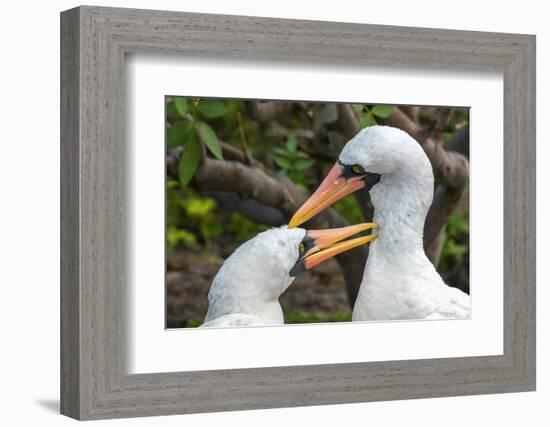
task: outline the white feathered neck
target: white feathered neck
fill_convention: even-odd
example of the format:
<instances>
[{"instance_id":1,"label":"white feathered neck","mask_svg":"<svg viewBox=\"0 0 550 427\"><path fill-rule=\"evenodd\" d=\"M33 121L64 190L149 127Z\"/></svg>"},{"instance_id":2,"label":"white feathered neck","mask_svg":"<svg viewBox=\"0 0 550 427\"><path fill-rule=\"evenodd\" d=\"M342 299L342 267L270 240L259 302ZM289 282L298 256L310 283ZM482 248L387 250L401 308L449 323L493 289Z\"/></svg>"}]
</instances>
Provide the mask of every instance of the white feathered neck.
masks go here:
<instances>
[{"instance_id":1,"label":"white feathered neck","mask_svg":"<svg viewBox=\"0 0 550 427\"><path fill-rule=\"evenodd\" d=\"M431 164L419 144L405 132L392 127L376 126L362 131L346 145L340 156L340 161L346 164L361 164L367 171L381 174L381 180L371 188L370 194L374 209L374 221L379 224L378 239L371 243L363 279L353 313L353 320L376 320L424 318L435 312L454 298L457 291L446 286L425 254L423 246L423 229L427 213L433 198L434 180Z\"/></svg>"},{"instance_id":2,"label":"white feathered neck","mask_svg":"<svg viewBox=\"0 0 550 427\"><path fill-rule=\"evenodd\" d=\"M283 323L283 314L278 299L292 282L294 278L289 276L289 272L297 260L299 254L298 247L305 234L305 230L301 228L290 229L283 227L271 229L259 234L243 244L225 261L214 279L209 294L209 306L205 321L211 320L227 314L236 313L247 314L257 316L267 323Z\"/></svg>"},{"instance_id":3,"label":"white feathered neck","mask_svg":"<svg viewBox=\"0 0 550 427\"><path fill-rule=\"evenodd\" d=\"M359 164L369 172L381 174L380 181L369 191L374 208L374 220L379 226L379 238L371 246L385 247L386 250L395 252L423 250L422 236L425 219L433 197L434 181L431 164L419 144L406 133L396 128L381 126L375 126L364 129L346 145L340 156L340 161L346 164Z\"/></svg>"}]
</instances>

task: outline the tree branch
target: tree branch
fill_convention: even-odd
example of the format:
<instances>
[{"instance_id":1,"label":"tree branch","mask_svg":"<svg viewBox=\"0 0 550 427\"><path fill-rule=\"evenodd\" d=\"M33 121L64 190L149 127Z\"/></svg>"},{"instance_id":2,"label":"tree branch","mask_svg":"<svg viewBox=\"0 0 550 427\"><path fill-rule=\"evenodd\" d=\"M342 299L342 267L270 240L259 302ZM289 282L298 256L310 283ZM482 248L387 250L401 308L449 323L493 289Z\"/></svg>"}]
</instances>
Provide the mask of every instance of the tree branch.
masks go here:
<instances>
[{"instance_id":1,"label":"tree branch","mask_svg":"<svg viewBox=\"0 0 550 427\"><path fill-rule=\"evenodd\" d=\"M225 206L236 208L242 213L251 219L269 225L276 226L286 224L294 213L307 199L308 195L296 186L285 175L270 176L263 169L233 160L221 160L210 158L206 158L197 171L192 182L201 192L212 195ZM364 247L360 247L339 255L335 258L342 270L346 284L346 288L351 307L354 303L361 281L368 250ZM330 208L305 223L304 228L317 229L341 227L349 225L337 212ZM181 148L169 152L167 156L167 169L169 176L177 179L177 167L182 152Z\"/></svg>"},{"instance_id":2,"label":"tree branch","mask_svg":"<svg viewBox=\"0 0 550 427\"><path fill-rule=\"evenodd\" d=\"M266 122L275 119L282 114L291 110L293 106L293 102L283 101L251 101L245 103L247 111L251 118L259 122Z\"/></svg>"},{"instance_id":3,"label":"tree branch","mask_svg":"<svg viewBox=\"0 0 550 427\"><path fill-rule=\"evenodd\" d=\"M238 212L257 223L273 226L279 226L282 224L286 223L286 216L277 208L265 205L253 199L241 199L238 194L230 192L216 191L206 191L205 195L212 197L224 210Z\"/></svg>"},{"instance_id":4,"label":"tree branch","mask_svg":"<svg viewBox=\"0 0 550 427\"><path fill-rule=\"evenodd\" d=\"M203 165L200 166L195 174L194 179L196 187L203 191L223 191L235 193L239 195L241 199L254 199L263 204L269 206L278 207L286 216L290 217L297 208L297 204L286 189L279 184L274 178L266 174L262 169L254 167L250 167L240 162L207 158Z\"/></svg>"},{"instance_id":5,"label":"tree branch","mask_svg":"<svg viewBox=\"0 0 550 427\"><path fill-rule=\"evenodd\" d=\"M412 120L415 122L418 122L419 113L420 107L416 106L399 106L400 110L405 114Z\"/></svg>"},{"instance_id":6,"label":"tree branch","mask_svg":"<svg viewBox=\"0 0 550 427\"><path fill-rule=\"evenodd\" d=\"M402 111L400 107L396 107L393 112L391 116L385 119L377 118L378 121L382 124L399 128L407 133L422 145L425 141L429 135L429 131L421 126Z\"/></svg>"},{"instance_id":7,"label":"tree branch","mask_svg":"<svg viewBox=\"0 0 550 427\"><path fill-rule=\"evenodd\" d=\"M459 153L469 159L470 149L470 140L469 136L470 132L470 128L468 124L457 131L450 140L445 145L446 150Z\"/></svg>"},{"instance_id":8,"label":"tree branch","mask_svg":"<svg viewBox=\"0 0 550 427\"><path fill-rule=\"evenodd\" d=\"M428 258L437 266L442 248L442 239L449 216L456 208L460 202L467 187L469 177L467 175L460 180L461 185L445 187L441 185L437 186L432 204L430 208L425 222L424 233L424 243ZM461 152L446 152L450 155L454 155L461 156L467 164L466 155L469 155L469 128L465 127L455 133L451 139L445 146L445 148L459 150Z\"/></svg>"},{"instance_id":9,"label":"tree branch","mask_svg":"<svg viewBox=\"0 0 550 427\"><path fill-rule=\"evenodd\" d=\"M419 142L424 150L432 165L436 182L446 187L457 188L462 188L465 186L469 173L468 159L458 152L445 150L441 138L431 138L428 130L422 127L405 114L400 108L395 108L393 113L388 119L380 119L383 124L396 127L402 129ZM438 121L442 122L448 120L450 114L446 112L439 117Z\"/></svg>"},{"instance_id":10,"label":"tree branch","mask_svg":"<svg viewBox=\"0 0 550 427\"><path fill-rule=\"evenodd\" d=\"M350 139L358 133L360 129L360 124L355 112L352 107L348 104L337 104L338 113L337 126L342 132L346 140Z\"/></svg>"},{"instance_id":11,"label":"tree branch","mask_svg":"<svg viewBox=\"0 0 550 427\"><path fill-rule=\"evenodd\" d=\"M440 107L436 114L436 120L434 132L435 133L434 137L437 139L441 139L441 134L447 130L448 124L454 112L454 108L448 107Z\"/></svg>"},{"instance_id":12,"label":"tree branch","mask_svg":"<svg viewBox=\"0 0 550 427\"><path fill-rule=\"evenodd\" d=\"M247 165L259 168L265 171L266 170L263 164L259 162L250 156L247 156L243 151L232 145L224 141L219 140L223 155L225 160L231 160L246 164Z\"/></svg>"}]
</instances>

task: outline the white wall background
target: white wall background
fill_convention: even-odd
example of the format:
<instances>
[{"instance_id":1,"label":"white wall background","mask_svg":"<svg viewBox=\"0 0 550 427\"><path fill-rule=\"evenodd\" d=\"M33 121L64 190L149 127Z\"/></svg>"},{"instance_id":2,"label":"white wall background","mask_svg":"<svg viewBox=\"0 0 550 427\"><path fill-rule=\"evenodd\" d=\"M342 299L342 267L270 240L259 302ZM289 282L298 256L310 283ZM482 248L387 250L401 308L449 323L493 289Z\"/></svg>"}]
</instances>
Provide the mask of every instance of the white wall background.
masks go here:
<instances>
[{"instance_id":1,"label":"white wall background","mask_svg":"<svg viewBox=\"0 0 550 427\"><path fill-rule=\"evenodd\" d=\"M73 421L58 415L59 302L59 11L76 6L79 2L58 0L47 2L3 2L0 27L2 48L0 75L0 235L1 336L0 417L3 425L66 426ZM499 426L541 426L550 424L550 373L548 361L550 347L549 312L545 306L550 300L550 293L544 286L550 277L543 267L548 255L548 227L542 220L550 216L547 186L543 185L550 180L548 140L550 135L543 120L549 116L548 79L550 72L550 34L544 2L529 0L519 2L466 0L446 4L440 1L409 0L363 1L341 0L334 2L283 0L268 2L248 0L128 1L94 1L98 5L339 21L537 34L538 76L538 249L538 316L538 392L315 407L109 421L108 425L127 426L165 425L210 426L228 425L251 426L301 425L330 426L358 423L362 425L453 426L487 423Z\"/></svg>"}]
</instances>

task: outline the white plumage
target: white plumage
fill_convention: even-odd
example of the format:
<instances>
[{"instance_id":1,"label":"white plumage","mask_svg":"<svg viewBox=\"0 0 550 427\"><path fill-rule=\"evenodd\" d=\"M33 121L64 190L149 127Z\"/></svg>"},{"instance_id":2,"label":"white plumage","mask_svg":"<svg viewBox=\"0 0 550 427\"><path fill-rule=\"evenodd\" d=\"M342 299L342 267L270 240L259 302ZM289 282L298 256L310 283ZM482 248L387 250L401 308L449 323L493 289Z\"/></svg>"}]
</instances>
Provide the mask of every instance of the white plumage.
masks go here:
<instances>
[{"instance_id":1,"label":"white plumage","mask_svg":"<svg viewBox=\"0 0 550 427\"><path fill-rule=\"evenodd\" d=\"M358 321L370 320L464 318L470 316L470 297L463 292L445 284L425 254L423 247L423 228L427 213L432 201L434 182L431 164L419 144L406 133L396 128L381 126L373 126L363 130L347 143L340 155L339 161L344 165L361 165L366 171L380 175L380 181L371 188L370 193L374 209L374 220L379 226L378 239L371 244L362 282L353 312L353 320Z\"/></svg>"},{"instance_id":2,"label":"white plumage","mask_svg":"<svg viewBox=\"0 0 550 427\"><path fill-rule=\"evenodd\" d=\"M261 233L243 244L225 261L214 279L208 296L209 304L205 321L201 327L246 326L284 323L283 312L278 300L280 296L290 285L294 278L289 275L299 256L299 246L306 233L305 229L299 228L289 229L285 226L278 228L274 228Z\"/></svg>"},{"instance_id":3,"label":"white plumage","mask_svg":"<svg viewBox=\"0 0 550 427\"><path fill-rule=\"evenodd\" d=\"M227 327L248 326L265 325L266 323L263 319L257 316L246 314L234 313L220 316L209 321L204 322L200 327Z\"/></svg>"}]
</instances>

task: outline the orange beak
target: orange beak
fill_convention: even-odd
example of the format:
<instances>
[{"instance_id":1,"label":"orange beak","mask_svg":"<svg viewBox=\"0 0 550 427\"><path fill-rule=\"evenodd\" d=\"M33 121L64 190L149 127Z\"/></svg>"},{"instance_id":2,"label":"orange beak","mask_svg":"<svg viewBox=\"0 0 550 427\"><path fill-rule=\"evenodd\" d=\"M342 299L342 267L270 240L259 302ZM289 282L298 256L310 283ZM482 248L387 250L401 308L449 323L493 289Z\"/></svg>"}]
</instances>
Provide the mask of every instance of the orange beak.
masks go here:
<instances>
[{"instance_id":1,"label":"orange beak","mask_svg":"<svg viewBox=\"0 0 550 427\"><path fill-rule=\"evenodd\" d=\"M377 227L375 223L364 223L350 226L332 229L320 230L311 230L307 231L306 236L302 242L300 253L300 258L290 272L290 276L295 276L301 272L308 270L333 257L339 254L369 242L377 238L377 234L371 234L358 237L348 240L344 239Z\"/></svg>"},{"instance_id":2,"label":"orange beak","mask_svg":"<svg viewBox=\"0 0 550 427\"><path fill-rule=\"evenodd\" d=\"M291 219L289 223L289 228L294 228L305 222L334 203L347 195L365 187L366 183L361 176L346 178L343 175L343 166L337 162L331 169L321 184L313 194L298 210Z\"/></svg>"}]
</instances>

